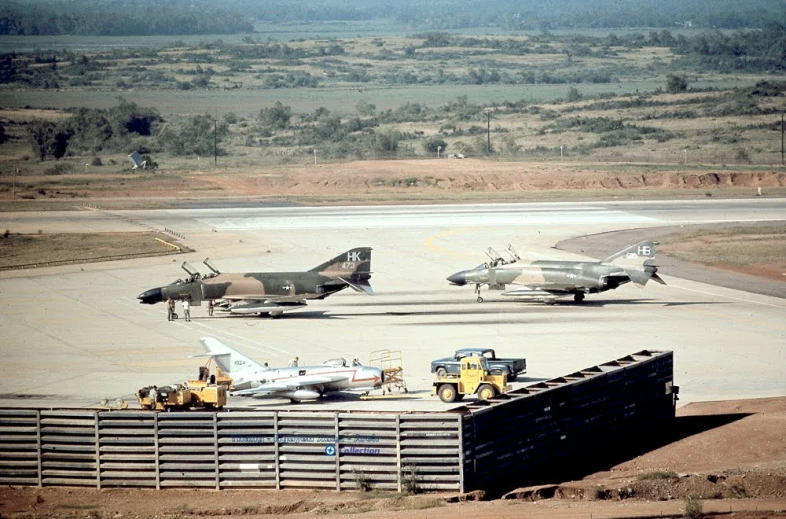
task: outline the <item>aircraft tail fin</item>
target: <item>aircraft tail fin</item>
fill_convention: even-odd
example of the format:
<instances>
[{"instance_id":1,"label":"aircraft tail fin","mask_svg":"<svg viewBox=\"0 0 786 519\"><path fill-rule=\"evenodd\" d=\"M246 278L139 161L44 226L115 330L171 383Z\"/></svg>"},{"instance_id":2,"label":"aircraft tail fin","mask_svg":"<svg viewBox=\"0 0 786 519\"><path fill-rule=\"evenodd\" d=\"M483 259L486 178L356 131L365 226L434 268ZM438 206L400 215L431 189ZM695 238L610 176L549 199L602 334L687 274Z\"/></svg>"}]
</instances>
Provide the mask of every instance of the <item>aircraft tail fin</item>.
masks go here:
<instances>
[{"instance_id":1,"label":"aircraft tail fin","mask_svg":"<svg viewBox=\"0 0 786 519\"><path fill-rule=\"evenodd\" d=\"M371 255L372 248L368 247L358 247L342 253L328 261L310 269L310 272L322 273L325 275L330 275L329 273L337 272L350 273L356 272L361 273L370 273Z\"/></svg>"},{"instance_id":2,"label":"aircraft tail fin","mask_svg":"<svg viewBox=\"0 0 786 519\"><path fill-rule=\"evenodd\" d=\"M209 357L213 358L222 371L230 375L234 372L248 369L263 370L265 368L222 342L212 337L203 337L199 339L207 353L202 355L194 355L194 357Z\"/></svg>"},{"instance_id":3,"label":"aircraft tail fin","mask_svg":"<svg viewBox=\"0 0 786 519\"><path fill-rule=\"evenodd\" d=\"M651 279L662 284L666 284L657 274L658 268L654 264L655 253L658 242L652 241L642 241L623 250L603 260L602 263L612 264L624 269L632 281L637 284L643 286Z\"/></svg>"},{"instance_id":4,"label":"aircraft tail fin","mask_svg":"<svg viewBox=\"0 0 786 519\"><path fill-rule=\"evenodd\" d=\"M371 253L372 249L369 247L360 247L349 250L322 264L310 270L321 275L343 281L355 290L373 294L369 281L371 276Z\"/></svg>"}]
</instances>

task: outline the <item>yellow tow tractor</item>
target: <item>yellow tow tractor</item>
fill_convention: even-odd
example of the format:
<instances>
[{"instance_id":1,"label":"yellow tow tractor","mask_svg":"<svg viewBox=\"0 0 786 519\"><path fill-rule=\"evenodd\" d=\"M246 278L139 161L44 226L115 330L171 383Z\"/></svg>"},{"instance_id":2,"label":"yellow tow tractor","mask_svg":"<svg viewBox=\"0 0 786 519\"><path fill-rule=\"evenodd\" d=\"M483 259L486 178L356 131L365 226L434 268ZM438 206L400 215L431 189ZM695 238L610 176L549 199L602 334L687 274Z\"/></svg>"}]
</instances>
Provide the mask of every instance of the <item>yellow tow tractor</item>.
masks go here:
<instances>
[{"instance_id":1,"label":"yellow tow tractor","mask_svg":"<svg viewBox=\"0 0 786 519\"><path fill-rule=\"evenodd\" d=\"M149 386L139 389L136 394L137 400L141 408L163 411L170 411L194 409L220 409L226 406L228 389L233 380L217 368L215 374L210 375L208 366L201 366L199 372L198 380L189 380L184 384L178 384L174 386Z\"/></svg>"},{"instance_id":2,"label":"yellow tow tractor","mask_svg":"<svg viewBox=\"0 0 786 519\"><path fill-rule=\"evenodd\" d=\"M486 400L511 390L511 386L507 385L507 374L492 374L489 369L487 361L484 357L469 356L460 359L460 375L447 375L437 378L433 383L432 395L438 395L443 402L450 403L462 400L465 395L476 394L479 399Z\"/></svg>"}]
</instances>

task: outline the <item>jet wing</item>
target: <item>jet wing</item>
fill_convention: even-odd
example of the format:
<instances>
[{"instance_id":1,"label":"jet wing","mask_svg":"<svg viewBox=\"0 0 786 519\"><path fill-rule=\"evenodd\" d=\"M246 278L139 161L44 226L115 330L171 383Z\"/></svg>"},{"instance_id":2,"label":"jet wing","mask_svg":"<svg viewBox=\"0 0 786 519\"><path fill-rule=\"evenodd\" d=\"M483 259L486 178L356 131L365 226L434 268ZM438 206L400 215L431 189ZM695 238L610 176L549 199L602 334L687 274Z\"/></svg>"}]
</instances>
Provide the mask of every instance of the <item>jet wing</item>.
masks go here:
<instances>
[{"instance_id":1,"label":"jet wing","mask_svg":"<svg viewBox=\"0 0 786 519\"><path fill-rule=\"evenodd\" d=\"M323 375L308 375L286 378L263 384L257 387L238 391L231 393L234 395L261 395L294 390L299 389L310 389L327 384L345 380L349 377L348 375L328 374Z\"/></svg>"},{"instance_id":2,"label":"jet wing","mask_svg":"<svg viewBox=\"0 0 786 519\"><path fill-rule=\"evenodd\" d=\"M247 314L265 312L290 310L306 306L306 302L302 297L286 296L272 296L264 299L224 299L230 302L226 309L231 313L243 314Z\"/></svg>"},{"instance_id":3,"label":"jet wing","mask_svg":"<svg viewBox=\"0 0 786 519\"><path fill-rule=\"evenodd\" d=\"M583 292L587 291L585 287L581 287L573 285L569 287L551 286L536 286L532 285L505 292L501 294L502 296L515 297L549 297L569 295L578 292Z\"/></svg>"}]
</instances>

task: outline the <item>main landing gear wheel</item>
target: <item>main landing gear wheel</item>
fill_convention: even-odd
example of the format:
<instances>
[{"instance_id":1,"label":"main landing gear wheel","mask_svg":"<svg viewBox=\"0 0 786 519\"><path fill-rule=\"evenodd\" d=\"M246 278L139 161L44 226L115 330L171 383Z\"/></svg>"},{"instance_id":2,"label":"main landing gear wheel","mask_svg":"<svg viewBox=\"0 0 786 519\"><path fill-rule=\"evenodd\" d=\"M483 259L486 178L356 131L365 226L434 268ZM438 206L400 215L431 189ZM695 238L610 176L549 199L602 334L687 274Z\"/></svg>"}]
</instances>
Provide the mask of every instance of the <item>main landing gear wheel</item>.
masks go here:
<instances>
[{"instance_id":1,"label":"main landing gear wheel","mask_svg":"<svg viewBox=\"0 0 786 519\"><path fill-rule=\"evenodd\" d=\"M479 387L477 392L478 398L484 400L488 400L496 396L496 390L492 385L488 384L484 384Z\"/></svg>"},{"instance_id":2,"label":"main landing gear wheel","mask_svg":"<svg viewBox=\"0 0 786 519\"><path fill-rule=\"evenodd\" d=\"M577 303L581 303L585 299L585 295L582 293L578 293L574 294L574 301Z\"/></svg>"},{"instance_id":3,"label":"main landing gear wheel","mask_svg":"<svg viewBox=\"0 0 786 519\"><path fill-rule=\"evenodd\" d=\"M480 303L481 303L485 300L480 296L477 297L477 302Z\"/></svg>"},{"instance_id":4,"label":"main landing gear wheel","mask_svg":"<svg viewBox=\"0 0 786 519\"><path fill-rule=\"evenodd\" d=\"M438 392L439 398L446 403L452 403L456 401L457 397L457 391L456 387L451 384L443 384L439 387Z\"/></svg>"}]
</instances>

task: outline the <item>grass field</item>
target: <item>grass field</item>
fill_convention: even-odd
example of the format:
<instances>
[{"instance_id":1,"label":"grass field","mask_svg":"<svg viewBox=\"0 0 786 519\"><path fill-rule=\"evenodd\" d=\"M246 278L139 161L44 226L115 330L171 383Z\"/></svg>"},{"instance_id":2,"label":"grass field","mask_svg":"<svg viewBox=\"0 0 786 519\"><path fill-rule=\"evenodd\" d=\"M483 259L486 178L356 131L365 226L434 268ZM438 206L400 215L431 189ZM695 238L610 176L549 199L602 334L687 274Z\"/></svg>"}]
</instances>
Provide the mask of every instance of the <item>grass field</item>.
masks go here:
<instances>
[{"instance_id":1,"label":"grass field","mask_svg":"<svg viewBox=\"0 0 786 519\"><path fill-rule=\"evenodd\" d=\"M134 257L170 254L178 252L175 248L166 244L159 240L174 244L175 240L170 236L152 232L138 233L80 233L20 235L7 230L4 235L0 236L0 269L29 268L70 263L82 263Z\"/></svg>"},{"instance_id":2,"label":"grass field","mask_svg":"<svg viewBox=\"0 0 786 519\"><path fill-rule=\"evenodd\" d=\"M45 90L28 90L20 92L0 92L5 108L21 108L28 106L61 109L81 107L106 109L117 105L119 97L142 106L155 108L165 115L192 114L208 114L220 117L229 112L252 117L261 109L279 102L292 107L297 113L312 112L321 107L330 107L331 111L344 115L355 114L357 104L362 101L376 105L378 110L395 109L407 103L419 103L434 107L453 101L464 95L470 104L484 105L525 100L534 103L546 103L567 97L569 85L532 84L528 85L441 85L395 86L340 87L311 89L198 90L181 91L175 90L144 90L112 88L98 91L62 90L55 95ZM596 84L576 85L581 93L587 97L605 94L623 95L650 92L663 85L663 81L658 79L632 80L611 84ZM752 77L738 76L723 78L713 78L695 81L695 87L721 89L753 85L757 79Z\"/></svg>"}]
</instances>

